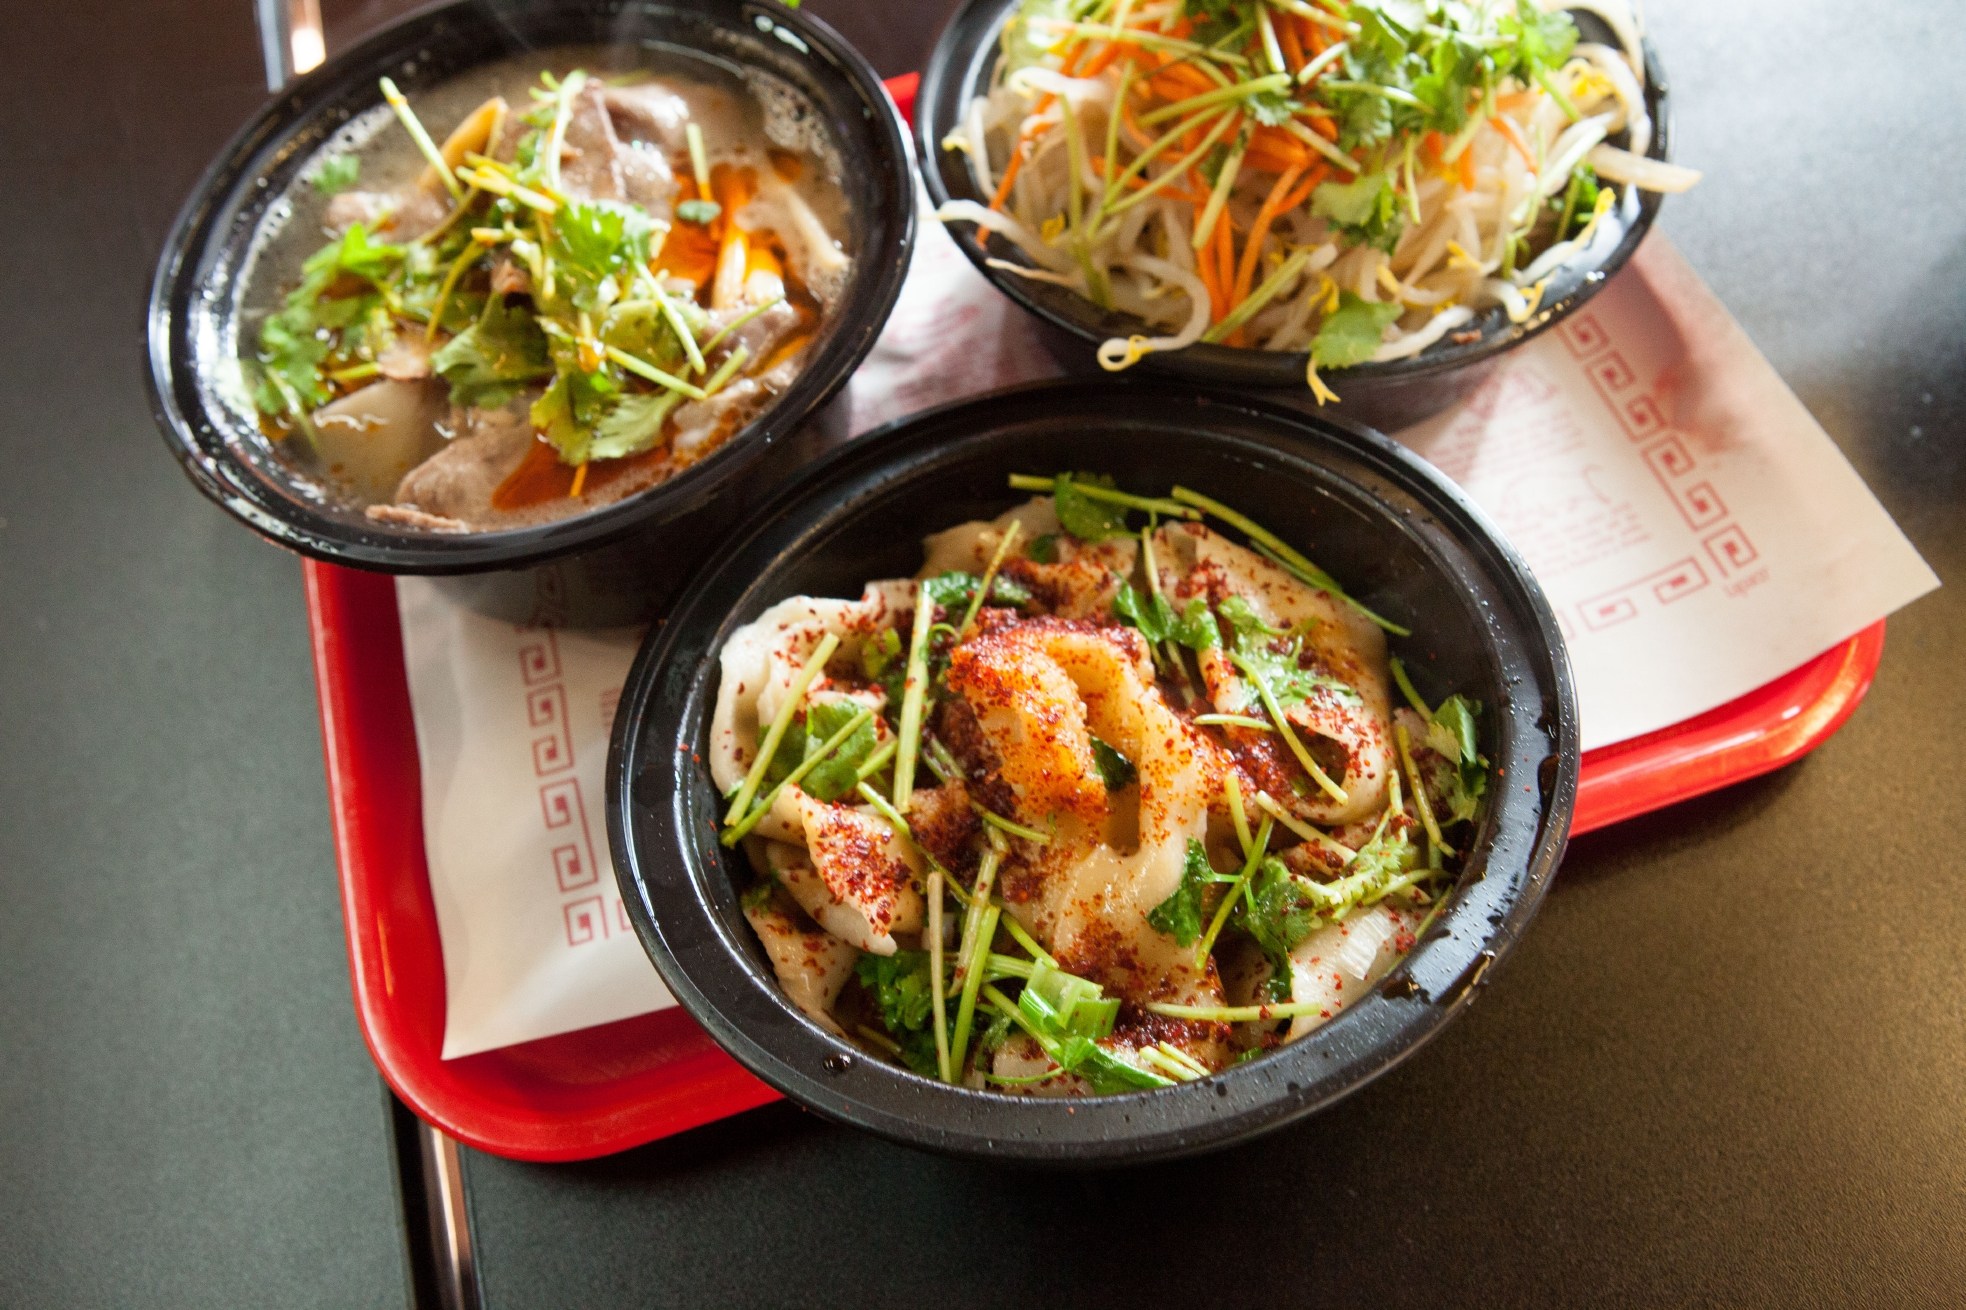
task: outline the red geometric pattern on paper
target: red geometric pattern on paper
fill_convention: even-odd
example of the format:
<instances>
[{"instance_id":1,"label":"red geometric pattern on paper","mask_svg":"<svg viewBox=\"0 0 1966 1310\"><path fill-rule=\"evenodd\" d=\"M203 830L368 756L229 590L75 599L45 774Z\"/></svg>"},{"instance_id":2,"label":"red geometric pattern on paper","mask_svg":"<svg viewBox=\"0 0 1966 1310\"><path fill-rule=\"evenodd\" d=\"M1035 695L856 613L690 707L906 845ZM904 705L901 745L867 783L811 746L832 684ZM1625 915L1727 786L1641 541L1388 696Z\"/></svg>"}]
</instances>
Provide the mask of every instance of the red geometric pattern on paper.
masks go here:
<instances>
[{"instance_id":1,"label":"red geometric pattern on paper","mask_svg":"<svg viewBox=\"0 0 1966 1310\"><path fill-rule=\"evenodd\" d=\"M562 908L568 945L573 948L605 939L609 932L608 916L602 898L598 894L570 903Z\"/></svg>"},{"instance_id":2,"label":"red geometric pattern on paper","mask_svg":"<svg viewBox=\"0 0 1966 1310\"><path fill-rule=\"evenodd\" d=\"M1647 596L1660 605L1670 604L1704 588L1710 580L1695 558L1687 557L1661 570L1579 603L1576 610L1585 627L1592 631L1601 631L1638 617L1643 599Z\"/></svg>"},{"instance_id":3,"label":"red geometric pattern on paper","mask_svg":"<svg viewBox=\"0 0 1966 1310\"><path fill-rule=\"evenodd\" d=\"M1625 596L1615 595L1599 601L1587 601L1579 605L1580 614L1586 626L1595 631L1600 631L1637 617L1639 612L1635 603Z\"/></svg>"},{"instance_id":4,"label":"red geometric pattern on paper","mask_svg":"<svg viewBox=\"0 0 1966 1310\"><path fill-rule=\"evenodd\" d=\"M1594 314L1586 313L1577 316L1562 328L1561 334L1572 354L1580 358L1587 357L1608 344L1609 338Z\"/></svg>"},{"instance_id":5,"label":"red geometric pattern on paper","mask_svg":"<svg viewBox=\"0 0 1966 1310\"><path fill-rule=\"evenodd\" d=\"M1697 561L1689 557L1657 577L1651 588L1654 596L1663 605L1672 603L1705 587L1709 583L1706 574Z\"/></svg>"},{"instance_id":6,"label":"red geometric pattern on paper","mask_svg":"<svg viewBox=\"0 0 1966 1310\"><path fill-rule=\"evenodd\" d=\"M560 678L561 670L557 641L551 628L536 632L535 639L520 647L518 654L524 684L530 688Z\"/></svg>"},{"instance_id":7,"label":"red geometric pattern on paper","mask_svg":"<svg viewBox=\"0 0 1966 1310\"><path fill-rule=\"evenodd\" d=\"M1616 410L1631 441L1641 441L1664 426L1664 420L1656 400L1649 394L1640 394L1627 400Z\"/></svg>"},{"instance_id":8,"label":"red geometric pattern on paper","mask_svg":"<svg viewBox=\"0 0 1966 1310\"><path fill-rule=\"evenodd\" d=\"M544 735L535 737L532 742L533 765L536 776L546 776L573 767L574 754L569 721L567 697L563 685L555 684L534 689L527 694L526 707L529 727L552 729Z\"/></svg>"},{"instance_id":9,"label":"red geometric pattern on paper","mask_svg":"<svg viewBox=\"0 0 1966 1310\"><path fill-rule=\"evenodd\" d=\"M1703 481L1686 488L1674 499L1689 525L1696 530L1708 528L1718 523L1727 516L1728 511L1718 492L1710 482Z\"/></svg>"},{"instance_id":10,"label":"red geometric pattern on paper","mask_svg":"<svg viewBox=\"0 0 1966 1310\"><path fill-rule=\"evenodd\" d=\"M551 854L559 887L564 892L569 892L593 885L598 879L598 871L591 862L584 859L580 847L574 844L567 844L555 848Z\"/></svg>"},{"instance_id":11,"label":"red geometric pattern on paper","mask_svg":"<svg viewBox=\"0 0 1966 1310\"><path fill-rule=\"evenodd\" d=\"M611 729L615 713L618 707L622 688L618 686L604 690L600 695L599 701L602 723Z\"/></svg>"},{"instance_id":12,"label":"red geometric pattern on paper","mask_svg":"<svg viewBox=\"0 0 1966 1310\"><path fill-rule=\"evenodd\" d=\"M584 826L585 817L578 778L572 778L547 784L540 789L543 821L548 829L564 828L578 821Z\"/></svg>"},{"instance_id":13,"label":"red geometric pattern on paper","mask_svg":"<svg viewBox=\"0 0 1966 1310\"><path fill-rule=\"evenodd\" d=\"M1684 444L1675 434L1643 450L1643 457L1654 473L1663 483L1675 478L1683 477L1694 471L1695 465L1693 457Z\"/></svg>"},{"instance_id":14,"label":"red geometric pattern on paper","mask_svg":"<svg viewBox=\"0 0 1966 1310\"><path fill-rule=\"evenodd\" d=\"M1737 524L1731 524L1703 540L1703 545L1723 575L1745 569L1758 559L1758 552L1744 530Z\"/></svg>"},{"instance_id":15,"label":"red geometric pattern on paper","mask_svg":"<svg viewBox=\"0 0 1966 1310\"><path fill-rule=\"evenodd\" d=\"M1587 372L1609 400L1612 393L1621 392L1631 387L1636 381L1636 375L1620 353L1612 351L1591 364Z\"/></svg>"},{"instance_id":16,"label":"red geometric pattern on paper","mask_svg":"<svg viewBox=\"0 0 1966 1310\"><path fill-rule=\"evenodd\" d=\"M570 830L552 852L555 877L563 891L590 885L598 879L599 870L580 786L579 778L567 778L547 784L540 789L543 821L548 830Z\"/></svg>"}]
</instances>

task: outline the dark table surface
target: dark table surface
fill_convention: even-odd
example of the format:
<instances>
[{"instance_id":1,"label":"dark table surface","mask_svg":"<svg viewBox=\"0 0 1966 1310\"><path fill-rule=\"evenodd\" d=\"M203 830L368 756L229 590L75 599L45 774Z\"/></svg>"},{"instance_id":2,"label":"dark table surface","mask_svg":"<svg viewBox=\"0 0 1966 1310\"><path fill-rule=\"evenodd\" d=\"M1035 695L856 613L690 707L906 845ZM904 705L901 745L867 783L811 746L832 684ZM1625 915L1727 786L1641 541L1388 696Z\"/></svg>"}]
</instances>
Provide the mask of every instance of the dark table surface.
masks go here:
<instances>
[{"instance_id":1,"label":"dark table surface","mask_svg":"<svg viewBox=\"0 0 1966 1310\"><path fill-rule=\"evenodd\" d=\"M1032 1175L924 1157L775 1106L599 1163L541 1168L465 1152L466 1201L483 1297L491 1306L883 1303L1618 1304L1959 1304L1966 1293L1966 898L1960 897L1966 595L1948 589L1895 618L1877 687L1846 729L1812 757L1776 775L1577 841L1535 928L1481 1003L1420 1056L1328 1113L1248 1148L1177 1166L1094 1176ZM208 156L265 95L257 40L245 0L139 4L8 5L8 75L0 80L14 230L0 254L0 1029L0 1305L384 1305L405 1299L404 1220L388 1110L350 1007L296 561L254 539L193 493L154 434L140 376L141 297L168 220ZM1966 119L1948 108L1966 64L1966 29L1940 4L1652 0L1650 20L1677 94L1677 156L1709 174L1662 222L1949 583L1966 565L1962 446L1966 441ZM813 1L890 73L917 65L946 7ZM327 1L331 48L392 12L381 0Z\"/></svg>"}]
</instances>

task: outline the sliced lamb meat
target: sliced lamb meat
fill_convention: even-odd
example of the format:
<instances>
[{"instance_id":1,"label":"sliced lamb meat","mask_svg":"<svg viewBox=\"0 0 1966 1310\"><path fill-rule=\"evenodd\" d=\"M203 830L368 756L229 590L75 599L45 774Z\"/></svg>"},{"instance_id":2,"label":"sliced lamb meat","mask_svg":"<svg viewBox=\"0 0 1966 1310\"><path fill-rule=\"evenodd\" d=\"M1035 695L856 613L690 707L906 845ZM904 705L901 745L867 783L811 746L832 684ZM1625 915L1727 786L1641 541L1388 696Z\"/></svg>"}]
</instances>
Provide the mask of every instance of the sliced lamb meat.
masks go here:
<instances>
[{"instance_id":1,"label":"sliced lamb meat","mask_svg":"<svg viewBox=\"0 0 1966 1310\"><path fill-rule=\"evenodd\" d=\"M749 361L753 364L764 359L798 324L800 316L790 303L781 300L733 332L728 339L728 352L741 347L749 351ZM711 311L708 316L709 325L705 334L706 338L717 334L728 324L750 312L756 306L748 304L740 304L723 310Z\"/></svg>"},{"instance_id":2,"label":"sliced lamb meat","mask_svg":"<svg viewBox=\"0 0 1966 1310\"><path fill-rule=\"evenodd\" d=\"M373 521L396 526L415 528L428 531L457 533L470 531L470 525L460 520L426 513L413 508L392 504L370 506L365 511L366 517Z\"/></svg>"},{"instance_id":3,"label":"sliced lamb meat","mask_svg":"<svg viewBox=\"0 0 1966 1310\"><path fill-rule=\"evenodd\" d=\"M674 432L670 447L678 464L684 467L710 453L724 439L745 423L773 396L783 391L798 374L797 360L783 362L762 376L735 381L707 399L683 404L674 413Z\"/></svg>"},{"instance_id":4,"label":"sliced lamb meat","mask_svg":"<svg viewBox=\"0 0 1966 1310\"><path fill-rule=\"evenodd\" d=\"M619 161L622 148L607 112L602 88L597 84L589 84L574 97L564 136L560 163L561 189L570 195L585 199L621 200L625 195Z\"/></svg>"},{"instance_id":5,"label":"sliced lamb meat","mask_svg":"<svg viewBox=\"0 0 1966 1310\"><path fill-rule=\"evenodd\" d=\"M676 194L677 187L669 161L659 150L643 143L630 143L623 148L618 158L618 166L627 200L649 211L660 222L669 222Z\"/></svg>"},{"instance_id":6,"label":"sliced lamb meat","mask_svg":"<svg viewBox=\"0 0 1966 1310\"><path fill-rule=\"evenodd\" d=\"M435 227L450 214L451 204L448 194L440 190L434 193L413 186L406 194L362 191L343 192L329 200L324 213L324 224L330 232L340 235L359 222L372 234L394 242L405 242Z\"/></svg>"},{"instance_id":7,"label":"sliced lamb meat","mask_svg":"<svg viewBox=\"0 0 1966 1310\"><path fill-rule=\"evenodd\" d=\"M675 90L660 82L646 82L637 85L610 88L603 92L603 99L617 132L622 138L646 142L673 154L686 148L685 129L690 117L690 106Z\"/></svg>"},{"instance_id":8,"label":"sliced lamb meat","mask_svg":"<svg viewBox=\"0 0 1966 1310\"><path fill-rule=\"evenodd\" d=\"M409 472L397 487L394 499L400 507L462 521L474 527L511 526L512 517L493 509L490 498L500 485L526 456L535 439L528 412L529 403L523 399L499 410L470 409L459 414L458 435L444 448Z\"/></svg>"}]
</instances>

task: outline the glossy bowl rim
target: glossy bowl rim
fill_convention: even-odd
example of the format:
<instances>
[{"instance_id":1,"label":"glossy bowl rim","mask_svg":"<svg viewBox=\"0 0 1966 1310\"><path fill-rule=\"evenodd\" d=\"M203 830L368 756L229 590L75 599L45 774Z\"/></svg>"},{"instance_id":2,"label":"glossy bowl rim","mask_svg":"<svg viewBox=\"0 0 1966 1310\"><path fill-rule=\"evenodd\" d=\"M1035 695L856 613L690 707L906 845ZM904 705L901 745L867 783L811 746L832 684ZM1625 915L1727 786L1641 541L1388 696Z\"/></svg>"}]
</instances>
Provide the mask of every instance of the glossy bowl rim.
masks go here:
<instances>
[{"instance_id":1,"label":"glossy bowl rim","mask_svg":"<svg viewBox=\"0 0 1966 1310\"><path fill-rule=\"evenodd\" d=\"M1593 265L1579 266L1578 283L1568 294L1545 301L1520 325L1503 320L1484 330L1480 340L1463 345L1440 341L1409 358L1319 370L1340 392L1346 383L1393 383L1430 378L1479 365L1544 332L1589 302L1629 261L1655 222L1662 195L1638 190L1635 210L1620 241ZM952 81L980 55L980 46L994 47L1009 15L1021 0L965 0L948 21L922 73L913 124L917 164L936 208L952 199L978 199L974 194L953 195L940 170L941 139L953 125L937 113ZM1136 367L1151 373L1208 382L1304 390L1309 351L1277 351L1197 342L1179 351L1148 353ZM1026 312L1089 348L1084 358L1091 364L1097 347L1111 336L1088 317L1065 314L1031 293L1029 282L987 264L995 256L972 223L960 223L945 230L979 273ZM1646 73L1644 95L1654 132L1646 157L1667 161L1671 134L1670 90L1651 40L1641 37Z\"/></svg>"},{"instance_id":2,"label":"glossy bowl rim","mask_svg":"<svg viewBox=\"0 0 1966 1310\"><path fill-rule=\"evenodd\" d=\"M219 150L188 194L159 253L145 309L146 379L153 415L171 453L200 492L273 543L326 562L398 574L450 575L525 568L608 546L701 509L833 401L871 350L901 293L917 236L912 143L881 79L862 55L820 19L766 0L729 0L732 28L748 25L819 53L859 103L875 153L872 159L844 156L843 167L879 167L881 199L902 198L885 222L890 237L879 250L860 251L845 299L868 286L853 318L836 321L821 342L821 352L795 380L791 391L697 464L621 501L555 522L473 533L420 533L368 523L358 527L317 512L239 466L229 418L218 423L203 402L189 330L200 288L199 265L240 207L234 200L268 150L306 131L316 115L332 111L334 90L353 68L411 56L452 21L477 30L506 25L483 0L441 0L391 22L276 92ZM680 0L555 0L527 20L542 24L637 13L658 22L663 14L702 14Z\"/></svg>"},{"instance_id":3,"label":"glossy bowl rim","mask_svg":"<svg viewBox=\"0 0 1966 1310\"><path fill-rule=\"evenodd\" d=\"M1221 1148L1292 1122L1348 1094L1408 1056L1458 1014L1535 914L1562 856L1575 803L1580 749L1574 684L1557 620L1519 555L1463 494L1431 466L1376 432L1302 413L1280 404L1161 381L1088 387L1068 381L1040 382L949 404L884 426L809 467L723 541L717 559L678 599L669 621L650 631L624 684L611 737L606 783L608 831L620 894L646 952L680 1004L749 1071L812 1111L907 1144L962 1156L1069 1166L1144 1162ZM1545 743L1536 801L1499 799L1496 805L1539 805L1533 837L1510 837L1524 852L1492 885L1486 858L1498 831L1521 814L1483 820L1482 877L1464 874L1454 903L1373 994L1298 1043L1198 1083L1119 1096L1060 1101L950 1088L868 1057L805 1019L755 964L703 891L724 869L703 867L681 836L688 784L674 761L699 747L704 722L684 719L708 682L714 699L716 641L740 611L751 618L750 593L767 585L797 544L858 512L839 493L893 482L959 444L946 430L973 420L987 427L994 406L1068 407L1075 402L1094 410L1129 403L1225 410L1287 433L1271 449L1284 450L1305 427L1324 429L1325 458L1372 462L1405 487L1517 614L1517 668L1533 663L1543 697L1557 706L1552 723L1534 707L1509 711L1518 741ZM672 667L692 632L705 632L708 644L691 667ZM1332 1051L1354 1045L1370 1024L1384 1030L1360 1052L1334 1066ZM643 850L635 827L646 814L660 848ZM740 602L719 614L706 611L727 592ZM1492 659L1500 647L1493 636L1475 637ZM777 545L762 563L750 554Z\"/></svg>"}]
</instances>

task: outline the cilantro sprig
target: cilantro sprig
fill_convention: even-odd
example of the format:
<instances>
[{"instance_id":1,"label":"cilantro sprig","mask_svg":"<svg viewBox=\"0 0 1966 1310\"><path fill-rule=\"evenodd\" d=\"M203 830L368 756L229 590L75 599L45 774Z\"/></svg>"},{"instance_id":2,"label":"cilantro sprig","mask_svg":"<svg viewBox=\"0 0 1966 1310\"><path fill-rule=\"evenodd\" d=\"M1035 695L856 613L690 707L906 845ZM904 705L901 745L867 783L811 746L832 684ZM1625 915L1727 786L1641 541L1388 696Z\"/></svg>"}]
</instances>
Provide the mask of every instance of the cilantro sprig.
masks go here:
<instances>
[{"instance_id":1,"label":"cilantro sprig","mask_svg":"<svg viewBox=\"0 0 1966 1310\"><path fill-rule=\"evenodd\" d=\"M659 445L670 415L685 401L703 400L726 385L748 361L748 350L732 341L715 360L707 313L692 299L674 294L651 265L659 226L639 205L567 195L559 183L560 145L589 79L577 70L560 79L546 73L508 159L473 153L448 161L395 85L383 78L385 98L452 198L452 210L438 225L405 242L385 240L360 223L307 259L300 283L260 328L253 400L260 411L297 430L311 432L310 414L352 383L375 373L377 358L404 333L420 333L431 350L431 368L449 383L454 405L496 407L531 389L541 390L529 414L535 428L570 466L633 455ZM329 195L355 184L360 168L356 155L324 159L311 176L317 190ZM722 211L714 202L698 202L681 220L715 224Z\"/></svg>"}]
</instances>

